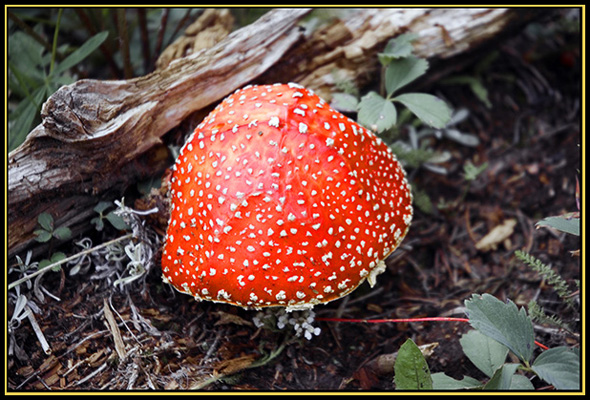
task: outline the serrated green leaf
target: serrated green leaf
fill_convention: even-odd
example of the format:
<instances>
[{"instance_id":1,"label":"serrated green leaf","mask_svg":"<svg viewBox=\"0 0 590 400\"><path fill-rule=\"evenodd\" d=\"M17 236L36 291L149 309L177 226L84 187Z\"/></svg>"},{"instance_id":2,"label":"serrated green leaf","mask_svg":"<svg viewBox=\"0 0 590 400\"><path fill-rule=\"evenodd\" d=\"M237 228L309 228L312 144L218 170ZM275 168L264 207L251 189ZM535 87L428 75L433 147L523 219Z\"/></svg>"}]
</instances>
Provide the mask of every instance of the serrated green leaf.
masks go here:
<instances>
[{"instance_id":1,"label":"serrated green leaf","mask_svg":"<svg viewBox=\"0 0 590 400\"><path fill-rule=\"evenodd\" d=\"M357 97L351 94L347 93L334 93L331 100L330 105L333 108L341 112L356 112L358 107L358 101Z\"/></svg>"},{"instance_id":2,"label":"serrated green leaf","mask_svg":"<svg viewBox=\"0 0 590 400\"><path fill-rule=\"evenodd\" d=\"M457 380L441 372L442 373L435 373L431 375L434 390L453 390L476 389L480 388L484 385L477 380L468 376L464 376L462 380Z\"/></svg>"},{"instance_id":3,"label":"serrated green leaf","mask_svg":"<svg viewBox=\"0 0 590 400\"><path fill-rule=\"evenodd\" d=\"M432 390L432 381L429 369L423 354L415 343L409 338L400 348L394 366L394 379L396 386L396 390Z\"/></svg>"},{"instance_id":4,"label":"serrated green leaf","mask_svg":"<svg viewBox=\"0 0 590 400\"><path fill-rule=\"evenodd\" d=\"M378 57L382 65L387 66L391 61L396 59L410 56L413 50L412 41L416 39L418 35L414 33L406 33L390 40L386 46L383 52L378 54Z\"/></svg>"},{"instance_id":5,"label":"serrated green leaf","mask_svg":"<svg viewBox=\"0 0 590 400\"><path fill-rule=\"evenodd\" d=\"M106 39L108 35L108 31L104 31L95 35L89 39L81 46L62 61L53 71L53 75L58 75L76 65L98 48Z\"/></svg>"},{"instance_id":6,"label":"serrated green leaf","mask_svg":"<svg viewBox=\"0 0 590 400\"><path fill-rule=\"evenodd\" d=\"M556 216L548 217L536 223L537 227L547 226L556 229L560 231L579 236L580 232L580 218L575 218L570 215L566 215L564 216Z\"/></svg>"},{"instance_id":7,"label":"serrated green leaf","mask_svg":"<svg viewBox=\"0 0 590 400\"><path fill-rule=\"evenodd\" d=\"M536 358L531 367L534 372L543 380L553 385L557 390L580 390L580 377L579 373L580 365L580 359L578 354L568 347L560 346L545 351Z\"/></svg>"},{"instance_id":8,"label":"serrated green leaf","mask_svg":"<svg viewBox=\"0 0 590 400\"><path fill-rule=\"evenodd\" d=\"M51 262L54 263L58 262L66 258L66 257L65 253L61 252L57 252L53 254L52 255L50 259Z\"/></svg>"},{"instance_id":9,"label":"serrated green leaf","mask_svg":"<svg viewBox=\"0 0 590 400\"><path fill-rule=\"evenodd\" d=\"M361 124L370 129L379 133L394 126L397 120L397 114L395 106L393 105L391 101L387 100L375 92L370 92L362 98L359 104L358 120Z\"/></svg>"},{"instance_id":10,"label":"serrated green leaf","mask_svg":"<svg viewBox=\"0 0 590 400\"><path fill-rule=\"evenodd\" d=\"M475 366L491 378L496 370L504 363L509 350L507 347L476 330L472 330L462 336L460 341L463 351Z\"/></svg>"},{"instance_id":11,"label":"serrated green leaf","mask_svg":"<svg viewBox=\"0 0 590 400\"><path fill-rule=\"evenodd\" d=\"M385 86L388 96L396 92L397 90L410 83L425 73L428 68L428 63L426 60L414 57L410 57L402 59L392 60L385 70Z\"/></svg>"},{"instance_id":12,"label":"serrated green leaf","mask_svg":"<svg viewBox=\"0 0 590 400\"><path fill-rule=\"evenodd\" d=\"M41 227L45 230L51 232L53 229L53 217L49 214L44 212L38 215L38 222Z\"/></svg>"},{"instance_id":13,"label":"serrated green leaf","mask_svg":"<svg viewBox=\"0 0 590 400\"><path fill-rule=\"evenodd\" d=\"M483 390L510 390L512 385L512 381L515 374L520 364L512 363L514 364L505 364L497 369L489 381L484 385Z\"/></svg>"},{"instance_id":14,"label":"serrated green leaf","mask_svg":"<svg viewBox=\"0 0 590 400\"><path fill-rule=\"evenodd\" d=\"M48 259L41 260L39 263L39 269L42 269L47 267L53 264L63 260L67 257L66 256L63 252L56 252ZM58 266L52 268L53 271L58 271L62 268L59 264Z\"/></svg>"},{"instance_id":15,"label":"serrated green leaf","mask_svg":"<svg viewBox=\"0 0 590 400\"><path fill-rule=\"evenodd\" d=\"M430 94L418 93L408 93L397 96L393 100L401 103L409 109L413 113L424 123L438 129L442 129L449 122L451 115L451 109L444 101Z\"/></svg>"},{"instance_id":16,"label":"serrated green leaf","mask_svg":"<svg viewBox=\"0 0 590 400\"><path fill-rule=\"evenodd\" d=\"M509 348L518 358L528 364L531 358L534 346L534 336L532 323L524 308L518 310L516 305L510 300L506 303L503 302L491 295L487 294L480 295L474 294L470 300L466 300L465 304L468 314L470 324L479 331Z\"/></svg>"}]
</instances>

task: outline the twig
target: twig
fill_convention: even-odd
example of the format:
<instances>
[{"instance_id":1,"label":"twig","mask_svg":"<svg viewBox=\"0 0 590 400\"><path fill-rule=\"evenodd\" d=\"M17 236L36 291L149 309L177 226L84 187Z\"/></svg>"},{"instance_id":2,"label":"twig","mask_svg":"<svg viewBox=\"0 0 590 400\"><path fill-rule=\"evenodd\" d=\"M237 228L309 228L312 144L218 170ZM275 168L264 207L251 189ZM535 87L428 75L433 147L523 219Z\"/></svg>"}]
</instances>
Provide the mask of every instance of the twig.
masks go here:
<instances>
[{"instance_id":1,"label":"twig","mask_svg":"<svg viewBox=\"0 0 590 400\"><path fill-rule=\"evenodd\" d=\"M98 368L90 374L83 378L83 379L76 382L76 386L78 386L93 378L96 375L105 369L109 365L105 362Z\"/></svg>"},{"instance_id":2,"label":"twig","mask_svg":"<svg viewBox=\"0 0 590 400\"><path fill-rule=\"evenodd\" d=\"M33 312L27 304L24 309L28 312L27 316L36 335L40 343L43 350L46 355L50 355L52 352L51 348L46 339L40 327L37 322Z\"/></svg>"},{"instance_id":3,"label":"twig","mask_svg":"<svg viewBox=\"0 0 590 400\"><path fill-rule=\"evenodd\" d=\"M9 290L35 277L48 271L53 268L61 265L68 262L76 259L84 255L88 254L117 242L123 241L132 237L134 235L131 233L125 235L107 242L101 244L92 248L88 249L56 262L36 271L33 273L24 277L13 282L8 285L8 290Z\"/></svg>"},{"instance_id":4,"label":"twig","mask_svg":"<svg viewBox=\"0 0 590 400\"><path fill-rule=\"evenodd\" d=\"M115 349L121 360L125 359L127 355L120 331L118 327L114 316L111 310L106 298L104 298L104 307L103 307L105 319L106 319L110 330L113 336L114 341L115 345Z\"/></svg>"}]
</instances>

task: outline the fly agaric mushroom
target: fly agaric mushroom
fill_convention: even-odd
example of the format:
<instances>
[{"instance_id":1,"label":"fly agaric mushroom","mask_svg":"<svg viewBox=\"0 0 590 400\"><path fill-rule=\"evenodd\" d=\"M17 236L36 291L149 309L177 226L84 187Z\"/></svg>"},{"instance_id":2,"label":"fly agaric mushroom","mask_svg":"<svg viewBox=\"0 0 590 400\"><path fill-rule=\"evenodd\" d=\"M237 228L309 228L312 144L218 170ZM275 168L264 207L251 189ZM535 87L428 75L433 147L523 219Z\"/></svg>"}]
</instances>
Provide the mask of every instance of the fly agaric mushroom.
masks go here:
<instances>
[{"instance_id":1,"label":"fly agaric mushroom","mask_svg":"<svg viewBox=\"0 0 590 400\"><path fill-rule=\"evenodd\" d=\"M244 87L226 98L198 125L181 150L174 166L171 182L171 214L162 258L163 280L196 299L227 303L247 308L283 306L288 310L305 309L346 296L367 278L372 287L377 275L385 270L384 259L397 248L407 233L412 217L412 195L402 167L387 145L368 130L333 109L312 91L292 83Z\"/></svg>"}]
</instances>

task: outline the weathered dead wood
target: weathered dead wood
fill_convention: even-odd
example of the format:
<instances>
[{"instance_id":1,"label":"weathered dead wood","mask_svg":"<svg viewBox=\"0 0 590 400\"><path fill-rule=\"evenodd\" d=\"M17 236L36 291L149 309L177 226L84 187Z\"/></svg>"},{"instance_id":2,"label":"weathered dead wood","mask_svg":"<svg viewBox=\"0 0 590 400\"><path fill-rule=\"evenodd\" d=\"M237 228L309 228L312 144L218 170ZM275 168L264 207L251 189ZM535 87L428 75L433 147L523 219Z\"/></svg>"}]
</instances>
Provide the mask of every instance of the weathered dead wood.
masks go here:
<instances>
[{"instance_id":1,"label":"weathered dead wood","mask_svg":"<svg viewBox=\"0 0 590 400\"><path fill-rule=\"evenodd\" d=\"M55 218L56 226L74 226L87 219L97 201L97 196L109 191L120 194L129 185L157 171L163 165L161 160L154 165L154 153L149 151L161 145L161 137L190 114L217 101L258 76L276 62L303 34L296 24L310 10L306 9L278 9L270 12L254 23L235 32L213 47L171 62L166 68L136 79L117 81L82 80L61 88L47 100L42 109L42 124L36 127L21 146L9 154L8 167L8 237L9 257L23 250L32 241L37 217L41 212L50 212Z\"/></svg>"},{"instance_id":2,"label":"weathered dead wood","mask_svg":"<svg viewBox=\"0 0 590 400\"><path fill-rule=\"evenodd\" d=\"M444 59L471 49L484 42L516 23L522 23L531 16L513 9L366 9L344 10L340 18L327 26L305 34L295 24L310 11L306 9L278 9L270 12L254 23L231 34L214 46L172 61L164 68L146 76L124 81L82 80L58 90L42 107L42 123L31 132L25 143L9 155L8 188L9 257L16 254L31 244L37 215L45 211L56 217L56 225L82 229L99 197L119 196L130 184L160 171L166 166L165 152L158 152L162 145L161 137L193 112L206 108L231 92L249 82L278 82L295 81L311 88L328 99L337 80L346 80L361 85L368 81L376 66L376 53L381 51L388 39L407 30L420 34L415 47L418 55L429 58Z\"/></svg>"},{"instance_id":3,"label":"weathered dead wood","mask_svg":"<svg viewBox=\"0 0 590 400\"><path fill-rule=\"evenodd\" d=\"M185 30L184 34L178 38L161 53L156 62L156 69L163 69L168 66L171 61L190 55L201 50L205 50L212 47L218 43L231 33L234 23L234 19L229 10L225 9L210 8L204 10L203 14Z\"/></svg>"},{"instance_id":4,"label":"weathered dead wood","mask_svg":"<svg viewBox=\"0 0 590 400\"><path fill-rule=\"evenodd\" d=\"M284 81L285 77L304 86L311 88L326 100L330 100L332 91L338 82L350 82L360 87L374 79L379 65L377 55L391 38L406 32L412 32L418 34L418 39L414 42L415 54L420 57L441 61L474 50L479 46L497 38L499 34L510 32L540 15L541 11L505 8L474 8L392 9L351 9L341 10L340 18L328 25L319 29L305 41L294 48L280 60L276 66L265 73L257 80L267 82Z\"/></svg>"}]
</instances>

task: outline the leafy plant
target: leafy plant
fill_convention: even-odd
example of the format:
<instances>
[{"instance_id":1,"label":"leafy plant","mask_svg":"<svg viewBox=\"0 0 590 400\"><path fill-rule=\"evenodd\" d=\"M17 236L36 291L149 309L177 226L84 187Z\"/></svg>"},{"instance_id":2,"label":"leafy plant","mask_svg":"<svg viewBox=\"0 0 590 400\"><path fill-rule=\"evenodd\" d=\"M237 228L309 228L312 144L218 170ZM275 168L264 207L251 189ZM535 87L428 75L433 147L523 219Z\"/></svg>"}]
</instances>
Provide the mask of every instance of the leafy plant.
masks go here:
<instances>
[{"instance_id":1,"label":"leafy plant","mask_svg":"<svg viewBox=\"0 0 590 400\"><path fill-rule=\"evenodd\" d=\"M428 382L432 382L432 389L437 390L453 390L472 389L495 390L533 390L534 387L527 375L532 375L552 385L559 390L580 390L579 362L579 350L561 346L546 350L534 359L533 352L535 344L531 319L523 308L519 309L512 301L504 302L488 294L475 294L465 302L470 324L476 329L464 334L460 341L463 351L473 364L489 378L484 382L468 376L460 380L455 379L441 372L432 374L425 373L423 356L415 352L399 351L396 361L396 384L398 381L397 374L414 377L417 382L414 388L428 387ZM518 358L519 363L505 362L509 351ZM402 388L407 388L409 384L403 383Z\"/></svg>"},{"instance_id":2,"label":"leafy plant","mask_svg":"<svg viewBox=\"0 0 590 400\"><path fill-rule=\"evenodd\" d=\"M197 8L143 8L133 9L120 7L104 8L93 8L9 7L7 11L8 21L8 72L7 76L9 100L8 127L8 150L12 150L23 142L33 126L39 122L39 111L44 101L61 86L69 84L82 77L124 79L153 71L157 57L168 44L172 43L203 9ZM84 61L91 55L96 58L92 64ZM83 42L79 45L69 42Z\"/></svg>"},{"instance_id":3,"label":"leafy plant","mask_svg":"<svg viewBox=\"0 0 590 400\"><path fill-rule=\"evenodd\" d=\"M129 227L121 217L113 210L105 214L105 211L112 206L112 202L101 201L94 207L94 211L100 215L91 219L91 223L94 224L97 231L102 231L104 228L104 220L106 220L113 226L118 230L122 230L129 229Z\"/></svg>"},{"instance_id":4,"label":"leafy plant","mask_svg":"<svg viewBox=\"0 0 590 400\"><path fill-rule=\"evenodd\" d=\"M54 222L53 218L50 214L43 212L38 217L38 223L41 228L34 231L34 233L36 236L35 240L42 243L49 242L53 238L60 240L66 240L70 238L72 234L70 229L66 227L59 227L56 229L54 229Z\"/></svg>"},{"instance_id":5,"label":"leafy plant","mask_svg":"<svg viewBox=\"0 0 590 400\"><path fill-rule=\"evenodd\" d=\"M370 91L358 101L351 93L335 94L334 99L335 106L343 111L350 110L358 110L358 121L362 124L379 133L394 127L398 121L398 115L396 104L402 104L424 123L432 127L440 129L444 127L451 118L451 110L445 102L435 96L424 93L412 93L398 94L398 91L424 74L428 68L428 61L412 55L413 47L411 43L418 35L407 33L390 40L383 52L378 55L383 70L385 97L374 91Z\"/></svg>"},{"instance_id":6,"label":"leafy plant","mask_svg":"<svg viewBox=\"0 0 590 400\"><path fill-rule=\"evenodd\" d=\"M569 305L573 307L573 302L570 297L572 293L568 286L567 282L556 272L548 265L530 254L516 249L515 253L516 257L542 276L546 279L547 283L552 286L561 299Z\"/></svg>"},{"instance_id":7,"label":"leafy plant","mask_svg":"<svg viewBox=\"0 0 590 400\"><path fill-rule=\"evenodd\" d=\"M69 45L57 47L63 9L59 9L56 21L52 44L49 52L44 45L38 30L32 29L35 34L16 31L9 36L8 57L8 83L10 93L21 99L16 107L11 107L9 114L8 135L8 144L9 152L23 142L35 122L44 101L61 86L73 83L75 79L69 71L96 50L107 38L109 32L101 32L91 37L82 45L59 61L57 55L69 52ZM11 13L13 19L18 17Z\"/></svg>"}]
</instances>

